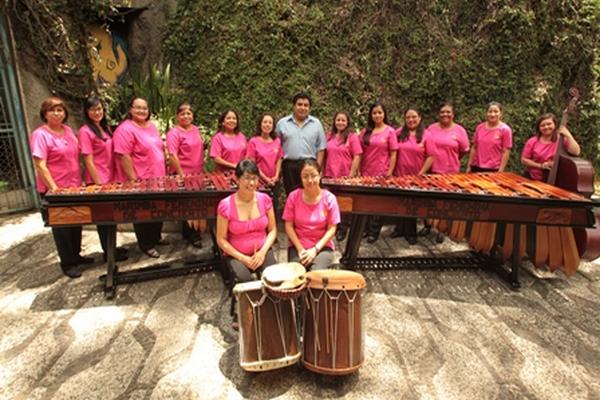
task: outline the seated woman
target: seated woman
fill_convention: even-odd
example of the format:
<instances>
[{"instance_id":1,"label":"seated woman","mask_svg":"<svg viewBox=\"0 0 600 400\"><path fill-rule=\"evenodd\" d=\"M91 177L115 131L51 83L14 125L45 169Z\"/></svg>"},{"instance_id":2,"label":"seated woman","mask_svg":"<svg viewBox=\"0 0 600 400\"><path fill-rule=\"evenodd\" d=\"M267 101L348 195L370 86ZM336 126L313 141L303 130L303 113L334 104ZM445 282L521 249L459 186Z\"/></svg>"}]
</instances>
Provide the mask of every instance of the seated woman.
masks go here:
<instances>
[{"instance_id":1,"label":"seated woman","mask_svg":"<svg viewBox=\"0 0 600 400\"><path fill-rule=\"evenodd\" d=\"M226 255L225 261L234 275L236 283L253 280L252 273L259 273L266 267L277 263L271 248L276 236L276 224L272 201L268 195L257 191L259 176L259 171L253 160L241 160L236 167L235 173L239 183L237 192L221 200L217 209L217 221L216 236L217 244Z\"/></svg>"},{"instance_id":2,"label":"seated woman","mask_svg":"<svg viewBox=\"0 0 600 400\"><path fill-rule=\"evenodd\" d=\"M289 240L288 255L288 262L297 261L303 264L306 268L319 269L327 269L332 265L334 257L334 244L332 239L336 231L336 226L340 221L340 212L336 197L328 191L320 188L320 173L316 159L306 159L303 163L300 173L302 187L291 192L288 197L284 208L283 217L286 232Z\"/></svg>"},{"instance_id":3,"label":"seated woman","mask_svg":"<svg viewBox=\"0 0 600 400\"><path fill-rule=\"evenodd\" d=\"M553 165L554 155L558 148L558 137L562 138L564 149L570 154L577 157L581 151L580 146L571 133L565 126L559 126L554 115L550 113L539 116L536 122L536 134L526 142L522 152L521 162L527 169L528 177L533 180L546 181L547 176Z\"/></svg>"}]
</instances>

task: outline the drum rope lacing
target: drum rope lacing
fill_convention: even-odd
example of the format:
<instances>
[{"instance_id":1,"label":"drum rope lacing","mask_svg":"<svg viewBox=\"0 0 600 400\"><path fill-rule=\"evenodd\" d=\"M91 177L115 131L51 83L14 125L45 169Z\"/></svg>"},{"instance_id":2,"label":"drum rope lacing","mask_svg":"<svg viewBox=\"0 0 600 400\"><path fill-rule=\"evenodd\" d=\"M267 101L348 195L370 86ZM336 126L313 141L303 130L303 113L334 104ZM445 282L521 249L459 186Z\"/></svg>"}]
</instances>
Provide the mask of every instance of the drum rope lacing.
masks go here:
<instances>
[{"instance_id":1,"label":"drum rope lacing","mask_svg":"<svg viewBox=\"0 0 600 400\"><path fill-rule=\"evenodd\" d=\"M258 360L262 361L263 348L262 343L262 327L261 308L266 300L268 298L273 304L280 338L283 350L285 355L288 356L287 345L285 339L285 334L283 325L281 305L282 299L275 299L268 295L264 288L262 290L262 295L258 301L252 301L248 293L245 293L248 303L252 306L252 311L253 325L257 351ZM294 305L292 299L292 309L295 315Z\"/></svg>"},{"instance_id":2,"label":"drum rope lacing","mask_svg":"<svg viewBox=\"0 0 600 400\"><path fill-rule=\"evenodd\" d=\"M339 313L339 300L342 293L343 293L349 305L347 314L348 318L349 361L350 365L354 365L354 337L353 332L355 325L355 309L354 304L357 296L360 296L361 291L356 289L351 297L346 290L342 290L337 295L333 295L325 286L316 298L310 287L307 292L310 298L310 303L307 298L307 305L311 310L315 335L314 352L314 364L318 366L317 352L321 350L322 345L319 334L319 318L320 302L323 295L326 295L328 301L324 301L325 325L326 334L325 339L326 352L330 353L330 343L331 341L332 368L336 369L337 355L338 319ZM335 302L335 306L331 305L327 304Z\"/></svg>"}]
</instances>

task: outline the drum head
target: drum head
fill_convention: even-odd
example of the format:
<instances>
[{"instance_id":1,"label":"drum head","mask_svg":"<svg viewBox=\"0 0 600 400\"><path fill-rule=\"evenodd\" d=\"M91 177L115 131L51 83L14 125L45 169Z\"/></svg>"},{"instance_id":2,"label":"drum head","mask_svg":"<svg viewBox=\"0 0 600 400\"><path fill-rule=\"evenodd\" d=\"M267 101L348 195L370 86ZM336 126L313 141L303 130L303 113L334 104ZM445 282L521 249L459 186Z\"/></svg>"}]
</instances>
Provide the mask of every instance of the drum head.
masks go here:
<instances>
[{"instance_id":1,"label":"drum head","mask_svg":"<svg viewBox=\"0 0 600 400\"><path fill-rule=\"evenodd\" d=\"M287 290L296 288L303 285L305 282L306 269L299 263L295 262L283 263L273 265L266 268L265 269L262 274L262 280L264 284L268 289L279 290Z\"/></svg>"},{"instance_id":2,"label":"drum head","mask_svg":"<svg viewBox=\"0 0 600 400\"><path fill-rule=\"evenodd\" d=\"M308 281L308 287L318 289L322 289L326 288L332 290L356 290L366 288L366 280L362 275L356 272L344 270L315 270L307 273L306 277Z\"/></svg>"}]
</instances>

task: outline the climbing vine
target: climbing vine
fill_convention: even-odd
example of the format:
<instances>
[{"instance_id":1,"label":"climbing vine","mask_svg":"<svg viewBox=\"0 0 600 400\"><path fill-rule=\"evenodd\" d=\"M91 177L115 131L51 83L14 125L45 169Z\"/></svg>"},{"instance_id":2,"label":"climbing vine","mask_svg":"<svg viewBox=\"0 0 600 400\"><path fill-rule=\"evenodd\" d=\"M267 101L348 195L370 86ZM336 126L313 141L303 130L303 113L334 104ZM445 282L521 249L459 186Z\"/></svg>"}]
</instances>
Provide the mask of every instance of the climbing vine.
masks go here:
<instances>
[{"instance_id":1,"label":"climbing vine","mask_svg":"<svg viewBox=\"0 0 600 400\"><path fill-rule=\"evenodd\" d=\"M471 132L485 116L486 103L498 100L505 105L504 118L515 131L515 150L511 159L511 168L520 169L519 156L523 143L532 134L535 117L546 110L559 113L566 103L568 87L577 86L583 94L583 102L570 127L584 145L584 156L600 165L597 148L600 129L600 94L598 86L600 69L600 4L593 0L484 1L440 0L431 2L363 0L359 1L219 0L180 0L170 23L164 48L172 67L172 77L198 110L203 120L214 121L223 108L234 107L239 111L245 132L251 131L256 116L267 110L281 115L291 111L291 97L297 90L308 90L314 97L313 112L328 126L334 111L344 109L350 112L357 128L364 125L369 103L378 98L385 103L394 122L400 123L403 110L411 104L420 107L429 122L433 121L439 103L448 99L455 104L459 121Z\"/></svg>"}]
</instances>

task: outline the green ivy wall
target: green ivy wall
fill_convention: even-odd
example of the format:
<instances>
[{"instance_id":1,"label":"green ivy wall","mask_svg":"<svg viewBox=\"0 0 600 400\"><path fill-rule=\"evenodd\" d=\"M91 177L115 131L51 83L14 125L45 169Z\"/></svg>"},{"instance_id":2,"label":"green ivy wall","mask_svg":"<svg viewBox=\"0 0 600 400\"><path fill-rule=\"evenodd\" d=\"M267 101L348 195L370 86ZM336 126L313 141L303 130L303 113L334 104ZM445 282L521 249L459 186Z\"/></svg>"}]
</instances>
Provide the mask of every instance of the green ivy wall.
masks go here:
<instances>
[{"instance_id":1,"label":"green ivy wall","mask_svg":"<svg viewBox=\"0 0 600 400\"><path fill-rule=\"evenodd\" d=\"M313 113L329 126L335 110L348 110L357 129L362 126L370 103L377 98L384 102L394 123L400 124L403 110L410 105L419 106L430 123L440 102L448 100L455 104L457 119L470 133L485 116L486 103L498 100L505 105L504 118L515 131L515 150L511 158L511 169L520 170L519 156L523 143L532 134L535 117L548 110L559 114L566 103L568 87L579 87L583 97L578 112L572 119L570 127L582 144L585 157L600 165L597 148L600 129L600 1L487 1L445 0L428 2L362 0L358 1L226 0L179 0L163 45L166 58L172 65L172 77L178 87L195 106L199 120L212 126L222 110L232 106L241 114L243 131L251 133L258 114L268 110L279 115L291 112L291 96L299 90L306 90L313 95Z\"/></svg>"}]
</instances>

